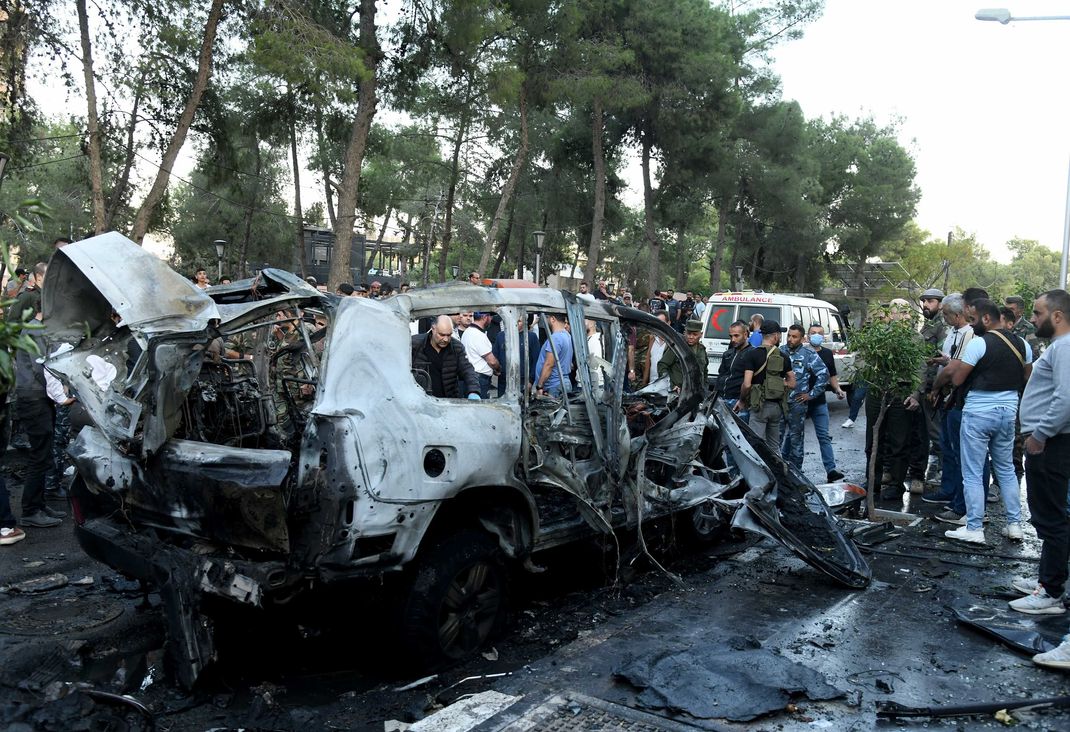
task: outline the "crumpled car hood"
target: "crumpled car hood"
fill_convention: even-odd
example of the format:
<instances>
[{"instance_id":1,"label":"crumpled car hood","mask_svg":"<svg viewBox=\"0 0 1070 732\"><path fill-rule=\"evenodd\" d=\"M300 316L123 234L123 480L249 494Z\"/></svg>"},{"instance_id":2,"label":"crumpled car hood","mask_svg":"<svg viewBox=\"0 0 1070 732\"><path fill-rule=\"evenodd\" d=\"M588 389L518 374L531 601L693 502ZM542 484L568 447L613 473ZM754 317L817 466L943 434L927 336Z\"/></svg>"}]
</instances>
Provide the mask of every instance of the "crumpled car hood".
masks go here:
<instances>
[{"instance_id":1,"label":"crumpled car hood","mask_svg":"<svg viewBox=\"0 0 1070 732\"><path fill-rule=\"evenodd\" d=\"M111 232L68 245L57 250L50 260L46 286L42 290L44 321L51 337L68 340L94 331L111 321L113 311L121 318L118 324L143 333L204 331L210 321L221 318L215 302L188 279L171 269L168 264L120 234Z\"/></svg>"}]
</instances>

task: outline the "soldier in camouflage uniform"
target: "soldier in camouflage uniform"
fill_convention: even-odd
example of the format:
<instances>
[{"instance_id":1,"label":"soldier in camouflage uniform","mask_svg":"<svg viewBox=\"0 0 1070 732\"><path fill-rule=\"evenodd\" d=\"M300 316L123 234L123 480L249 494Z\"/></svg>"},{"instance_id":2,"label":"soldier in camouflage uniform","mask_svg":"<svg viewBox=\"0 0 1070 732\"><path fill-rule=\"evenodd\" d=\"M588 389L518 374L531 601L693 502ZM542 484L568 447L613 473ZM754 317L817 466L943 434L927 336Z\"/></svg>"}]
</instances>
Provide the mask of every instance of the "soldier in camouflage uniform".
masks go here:
<instances>
[{"instance_id":1,"label":"soldier in camouflage uniform","mask_svg":"<svg viewBox=\"0 0 1070 732\"><path fill-rule=\"evenodd\" d=\"M920 368L920 379L918 388L912 398L919 406L911 408L915 411L912 421L915 448L911 456L909 475L911 479L911 492L921 493L923 481L938 482L942 458L940 446L941 442L941 417L928 398L940 366L928 359ZM944 297L943 291L937 288L931 288L924 291L919 298L924 322L919 332L925 343L931 347L933 357L939 354L947 335L947 325L941 314L941 304Z\"/></svg>"},{"instance_id":2,"label":"soldier in camouflage uniform","mask_svg":"<svg viewBox=\"0 0 1070 732\"><path fill-rule=\"evenodd\" d=\"M276 425L283 443L289 442L303 429L304 415L314 399L314 385L291 380L307 380L312 377L307 371L305 355L305 341L302 331L304 324L301 320L293 321L293 311L279 311L276 315L277 324L272 327L267 347L269 362L274 365L269 377L274 387Z\"/></svg>"},{"instance_id":3,"label":"soldier in camouflage uniform","mask_svg":"<svg viewBox=\"0 0 1070 732\"><path fill-rule=\"evenodd\" d=\"M688 320L685 326L685 339L690 350L698 363L698 369L694 374L695 381L701 394L705 395L707 378L708 358L705 348L700 342L702 327L701 321L695 320ZM669 374L671 388L677 390L682 386L684 362L670 349L666 349L659 363L659 374Z\"/></svg>"},{"instance_id":4,"label":"soldier in camouflage uniform","mask_svg":"<svg viewBox=\"0 0 1070 732\"><path fill-rule=\"evenodd\" d=\"M1030 320L1025 317L1025 302L1023 298L1018 296L1010 296L1005 299L1005 305L1014 312L1016 320L1010 329L1013 334L1019 336L1028 343L1032 351L1034 363L1038 358L1042 348L1042 342L1037 338L1035 327ZM1023 461L1025 436L1017 429L1013 451L1013 462L1015 474L1020 482L1024 474L1024 465ZM1016 423L1019 428L1020 423Z\"/></svg>"}]
</instances>

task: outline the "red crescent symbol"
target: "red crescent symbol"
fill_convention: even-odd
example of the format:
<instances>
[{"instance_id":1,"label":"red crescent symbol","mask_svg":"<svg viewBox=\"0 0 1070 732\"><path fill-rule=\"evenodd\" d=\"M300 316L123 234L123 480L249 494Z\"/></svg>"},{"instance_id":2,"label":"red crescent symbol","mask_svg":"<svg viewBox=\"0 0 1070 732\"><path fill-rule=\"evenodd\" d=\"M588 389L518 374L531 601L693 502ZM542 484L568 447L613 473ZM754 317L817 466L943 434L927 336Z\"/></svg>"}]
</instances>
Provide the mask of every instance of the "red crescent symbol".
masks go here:
<instances>
[{"instance_id":1,"label":"red crescent symbol","mask_svg":"<svg viewBox=\"0 0 1070 732\"><path fill-rule=\"evenodd\" d=\"M712 322L713 328L717 331L723 331L723 329L718 323L719 317L727 311L727 309L723 308L714 312L712 318Z\"/></svg>"}]
</instances>

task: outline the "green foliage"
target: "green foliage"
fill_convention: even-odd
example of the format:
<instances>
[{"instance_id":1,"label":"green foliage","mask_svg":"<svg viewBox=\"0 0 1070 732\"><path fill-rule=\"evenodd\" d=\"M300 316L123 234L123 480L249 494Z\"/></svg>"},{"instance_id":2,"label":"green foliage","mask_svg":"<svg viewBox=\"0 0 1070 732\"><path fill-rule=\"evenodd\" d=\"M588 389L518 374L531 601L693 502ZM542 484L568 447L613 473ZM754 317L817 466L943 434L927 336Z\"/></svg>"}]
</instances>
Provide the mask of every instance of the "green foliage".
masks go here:
<instances>
[{"instance_id":1,"label":"green foliage","mask_svg":"<svg viewBox=\"0 0 1070 732\"><path fill-rule=\"evenodd\" d=\"M865 324L851 335L851 345L857 356L856 364L858 377L876 391L901 399L912 393L917 387L919 365L927 358L932 357L931 349L920 337L909 320L895 320L884 313Z\"/></svg>"},{"instance_id":2,"label":"green foliage","mask_svg":"<svg viewBox=\"0 0 1070 732\"><path fill-rule=\"evenodd\" d=\"M31 336L31 332L42 328L41 324L32 319L32 314L26 312L20 321L9 321L0 318L0 398L15 386L15 359L17 352L22 351L35 356L41 355L37 345ZM40 222L49 219L49 211L39 200L28 199L11 208L10 217L22 232L38 233ZM14 269L7 241L0 237L0 256L7 271L12 273ZM11 301L0 301L0 309L5 312Z\"/></svg>"}]
</instances>

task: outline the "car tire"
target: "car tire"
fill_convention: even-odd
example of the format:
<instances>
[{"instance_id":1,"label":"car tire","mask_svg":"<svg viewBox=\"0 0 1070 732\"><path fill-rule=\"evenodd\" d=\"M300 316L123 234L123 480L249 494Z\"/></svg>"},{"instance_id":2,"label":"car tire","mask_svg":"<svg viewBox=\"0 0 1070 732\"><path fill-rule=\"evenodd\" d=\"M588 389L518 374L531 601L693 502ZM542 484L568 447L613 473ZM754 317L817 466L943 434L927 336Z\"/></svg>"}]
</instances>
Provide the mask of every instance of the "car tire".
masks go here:
<instances>
[{"instance_id":1,"label":"car tire","mask_svg":"<svg viewBox=\"0 0 1070 732\"><path fill-rule=\"evenodd\" d=\"M411 659L422 668L433 669L465 658L473 654L504 627L507 614L508 573L496 538L482 531L467 530L446 537L425 551L418 558L408 591L403 599L400 616L401 639Z\"/></svg>"}]
</instances>

